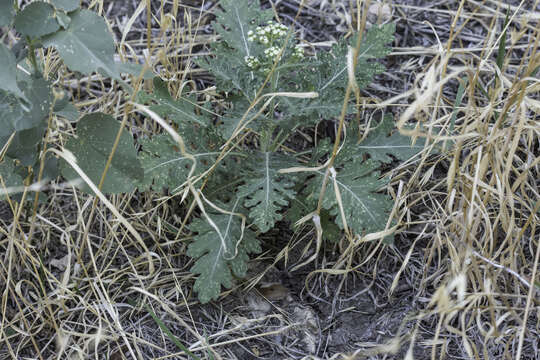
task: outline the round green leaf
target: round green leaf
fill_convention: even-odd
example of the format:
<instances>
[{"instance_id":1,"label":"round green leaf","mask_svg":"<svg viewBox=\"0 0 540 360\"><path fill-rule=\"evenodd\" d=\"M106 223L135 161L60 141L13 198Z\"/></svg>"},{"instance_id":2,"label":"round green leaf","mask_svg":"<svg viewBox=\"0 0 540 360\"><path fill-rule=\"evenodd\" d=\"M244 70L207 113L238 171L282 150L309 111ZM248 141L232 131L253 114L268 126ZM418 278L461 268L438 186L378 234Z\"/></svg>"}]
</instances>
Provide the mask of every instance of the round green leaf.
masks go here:
<instances>
[{"instance_id":1,"label":"round green leaf","mask_svg":"<svg viewBox=\"0 0 540 360\"><path fill-rule=\"evenodd\" d=\"M65 148L73 153L79 166L94 183L98 185L110 154L116 137L121 125L112 116L101 113L95 113L84 116L77 125L77 137L67 141ZM132 191L143 178L144 173L138 159L132 136L124 130L121 136L118 146L114 155L101 190L105 193L120 193ZM79 175L70 167L68 163L62 160L60 165L62 174L65 178L71 181L78 179ZM88 193L93 193L86 183L82 182L79 188Z\"/></svg>"},{"instance_id":2,"label":"round green leaf","mask_svg":"<svg viewBox=\"0 0 540 360\"><path fill-rule=\"evenodd\" d=\"M42 43L46 47L52 46L56 48L67 66L72 70L87 74L100 70L113 77L118 77L118 71L114 59L114 55L115 49L113 40L104 19L93 12L88 10L78 10L68 15L72 19L67 29L59 31L53 34L46 36L42 39Z\"/></svg>"},{"instance_id":3,"label":"round green leaf","mask_svg":"<svg viewBox=\"0 0 540 360\"><path fill-rule=\"evenodd\" d=\"M10 25L14 17L15 13L15 11L13 5L13 0L0 0L0 27L6 26Z\"/></svg>"},{"instance_id":4,"label":"round green leaf","mask_svg":"<svg viewBox=\"0 0 540 360\"><path fill-rule=\"evenodd\" d=\"M34 38L38 38L56 32L60 27L55 17L55 13L54 9L50 4L40 1L36 1L26 6L15 18L15 28L22 34Z\"/></svg>"},{"instance_id":5,"label":"round green leaf","mask_svg":"<svg viewBox=\"0 0 540 360\"><path fill-rule=\"evenodd\" d=\"M8 91L21 98L26 98L22 92L17 84L16 73L16 62L15 57L11 51L4 45L0 42L0 64L3 64L0 68L0 89Z\"/></svg>"},{"instance_id":6,"label":"round green leaf","mask_svg":"<svg viewBox=\"0 0 540 360\"><path fill-rule=\"evenodd\" d=\"M50 0L51 4L57 9L69 12L76 10L79 8L79 0Z\"/></svg>"}]
</instances>

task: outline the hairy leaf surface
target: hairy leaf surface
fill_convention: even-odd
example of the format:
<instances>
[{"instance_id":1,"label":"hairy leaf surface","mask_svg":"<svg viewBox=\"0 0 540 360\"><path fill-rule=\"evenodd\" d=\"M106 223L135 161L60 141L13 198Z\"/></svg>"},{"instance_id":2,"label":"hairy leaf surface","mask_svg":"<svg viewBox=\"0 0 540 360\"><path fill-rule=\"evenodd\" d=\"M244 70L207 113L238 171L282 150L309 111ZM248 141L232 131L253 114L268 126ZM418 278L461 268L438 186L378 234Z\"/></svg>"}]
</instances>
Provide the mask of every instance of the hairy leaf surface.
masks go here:
<instances>
[{"instance_id":1,"label":"hairy leaf surface","mask_svg":"<svg viewBox=\"0 0 540 360\"><path fill-rule=\"evenodd\" d=\"M375 171L379 165L373 161L369 160L365 162L353 161L346 163L342 169L337 171L335 181L330 175L327 185L323 205L325 209L330 210L330 214L336 217L337 224L343 229L343 224L339 209L334 183L336 184L341 198L347 224L355 233L374 232L384 229L392 204L387 195L375 193L385 185L387 181L379 179L379 173ZM308 186L309 197L314 200L319 196L325 172L319 171L314 179Z\"/></svg>"},{"instance_id":2,"label":"hairy leaf surface","mask_svg":"<svg viewBox=\"0 0 540 360\"><path fill-rule=\"evenodd\" d=\"M291 175L277 173L281 169L291 167L296 165L289 157L275 153L263 152L265 153L256 153L251 157L251 161L246 165L247 169L245 173L245 185L239 186L238 193L238 197L247 197L243 204L250 209L249 215L255 225L256 224L261 232L266 232L274 226L275 222L281 219L282 215L278 212L289 203L289 199L294 198L296 192L292 189L294 186L294 179Z\"/></svg>"},{"instance_id":3,"label":"hairy leaf surface","mask_svg":"<svg viewBox=\"0 0 540 360\"><path fill-rule=\"evenodd\" d=\"M177 191L186 181L193 163L190 159L182 155L178 146L168 134L161 134L141 141L142 150L139 156L142 165L144 169L144 180L139 186L140 190L144 189L153 188L156 192L166 187L171 192ZM218 139L214 132L210 129L200 129L186 127L184 131L180 132L186 144L186 149L190 154L194 156L197 162L193 176L196 176L207 170L214 162L219 153L218 144Z\"/></svg>"},{"instance_id":4,"label":"hairy leaf surface","mask_svg":"<svg viewBox=\"0 0 540 360\"><path fill-rule=\"evenodd\" d=\"M247 263L249 259L248 253L259 253L261 250L259 241L251 230L241 228L241 219L237 216L226 214L217 214L213 213L209 215L215 226L210 225L204 218L197 218L188 227L195 235L186 254L197 259L190 271L199 275L195 283L194 288L201 302L205 303L218 297L221 291L221 286L231 288L233 284L233 274L237 277L244 277L247 270ZM233 207L232 211L239 211Z\"/></svg>"},{"instance_id":5,"label":"hairy leaf surface","mask_svg":"<svg viewBox=\"0 0 540 360\"><path fill-rule=\"evenodd\" d=\"M248 68L245 63L244 58L261 52L262 48L256 44L248 41L248 31L254 29L259 25L266 22L272 18L272 12L268 10L261 10L259 0L221 0L220 4L221 8L216 11L215 31L220 37L221 42L212 44L213 57L197 62L200 66L210 71L216 78L216 83L220 91L240 90L248 99L253 99L255 91L264 79Z\"/></svg>"},{"instance_id":6,"label":"hairy leaf surface","mask_svg":"<svg viewBox=\"0 0 540 360\"><path fill-rule=\"evenodd\" d=\"M296 85L297 91L315 91L320 95L312 99L305 99L283 98L279 100L284 106L283 112L285 116L281 124L285 127L314 124L321 119L330 119L339 116L342 106L344 93L348 83L347 62L348 45L355 46L357 34L350 40L342 40L333 46L330 51L321 51L313 58L306 59L301 69L295 71L299 73L293 81ZM357 56L357 66L355 70L356 80L359 87L363 88L369 84L375 75L384 71L384 66L376 61L389 53L392 49L387 45L393 40L394 24L379 26L374 26L364 36ZM354 108L350 106L348 112L352 112Z\"/></svg>"}]
</instances>

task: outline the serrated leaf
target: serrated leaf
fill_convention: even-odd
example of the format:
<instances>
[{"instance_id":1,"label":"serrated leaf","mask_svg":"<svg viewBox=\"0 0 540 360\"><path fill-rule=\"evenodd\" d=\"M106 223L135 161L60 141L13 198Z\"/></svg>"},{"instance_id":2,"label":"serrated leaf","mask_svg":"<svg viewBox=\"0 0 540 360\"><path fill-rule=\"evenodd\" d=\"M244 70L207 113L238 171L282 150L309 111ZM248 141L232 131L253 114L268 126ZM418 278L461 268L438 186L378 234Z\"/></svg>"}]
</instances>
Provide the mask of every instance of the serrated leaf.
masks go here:
<instances>
[{"instance_id":1,"label":"serrated leaf","mask_svg":"<svg viewBox=\"0 0 540 360\"><path fill-rule=\"evenodd\" d=\"M120 128L120 123L111 116L101 113L94 113L83 116L77 125L77 137L69 139L66 143L65 148L74 154L79 166L94 183L98 185L114 144L115 139ZM124 128L101 190L105 193L120 193L132 191L139 182L143 180L144 173L138 159L132 136ZM73 181L79 178L78 174L62 159L61 166L62 175L68 180ZM88 193L94 193L83 181L78 188Z\"/></svg>"},{"instance_id":2,"label":"serrated leaf","mask_svg":"<svg viewBox=\"0 0 540 360\"><path fill-rule=\"evenodd\" d=\"M0 0L0 27L7 26L11 24L15 15L15 10L13 6L14 1L12 0Z\"/></svg>"},{"instance_id":3,"label":"serrated leaf","mask_svg":"<svg viewBox=\"0 0 540 360\"><path fill-rule=\"evenodd\" d=\"M285 116L279 126L286 128L293 128L300 125L308 125L316 123L321 119L330 119L339 116L342 106L344 93L348 84L347 61L348 45L355 46L357 35L349 40L342 40L333 46L330 51L320 51L315 58L307 58L300 69L295 71L299 74L295 78L296 91L316 91L319 96L312 99L281 98L280 101L284 106L283 112ZM388 45L393 39L395 27L392 23L381 26L373 26L364 36L358 54L355 73L358 86L363 89L370 83L375 75L384 71L384 66L376 61L390 53L391 49ZM354 111L354 107L350 106L346 112L350 113Z\"/></svg>"},{"instance_id":4,"label":"serrated leaf","mask_svg":"<svg viewBox=\"0 0 540 360\"><path fill-rule=\"evenodd\" d=\"M0 69L0 89L10 92L19 97L25 99L24 95L17 83L16 74L16 60L13 54L4 44L0 43L0 63L2 66Z\"/></svg>"},{"instance_id":5,"label":"serrated leaf","mask_svg":"<svg viewBox=\"0 0 540 360\"><path fill-rule=\"evenodd\" d=\"M219 131L223 138L227 139L231 137L242 119L244 120L243 125L249 121L247 128L257 132L259 131L264 122L268 118L263 114L258 114L258 108L252 108L244 119L244 117L244 115L249 108L250 102L239 96L231 96L229 99L231 100L232 106L219 120L217 125ZM253 119L256 115L257 117Z\"/></svg>"},{"instance_id":6,"label":"serrated leaf","mask_svg":"<svg viewBox=\"0 0 540 360\"><path fill-rule=\"evenodd\" d=\"M363 162L358 161L345 162L342 169L337 171L336 181L341 198L347 224L355 233L359 234L379 231L384 229L388 216L393 204L387 195L376 193L379 189L385 185L386 181L379 179L379 173L375 171L378 166L376 162L370 160ZM334 187L333 178L329 177L322 206L326 209L330 210L330 214L336 217L337 224L343 229L343 224ZM309 184L307 189L308 197L312 200L317 199L321 190L324 172L319 170L316 176Z\"/></svg>"},{"instance_id":7,"label":"serrated leaf","mask_svg":"<svg viewBox=\"0 0 540 360\"><path fill-rule=\"evenodd\" d=\"M57 9L58 9L62 10L66 12L70 12L78 9L79 7L79 0L50 0L51 4Z\"/></svg>"},{"instance_id":8,"label":"serrated leaf","mask_svg":"<svg viewBox=\"0 0 540 360\"><path fill-rule=\"evenodd\" d=\"M196 234L188 248L187 255L198 259L190 271L199 275L193 289L198 293L198 297L202 303L206 303L213 299L217 299L221 291L221 286L231 288L233 284L233 274L237 277L244 277L247 270L247 263L249 259L248 253L259 253L261 250L259 241L251 230L245 228L242 234L241 219L237 216L226 214L213 214L208 214L218 230L212 226L204 218L196 218L189 226L190 231ZM238 211L233 207L232 211Z\"/></svg>"},{"instance_id":9,"label":"serrated leaf","mask_svg":"<svg viewBox=\"0 0 540 360\"><path fill-rule=\"evenodd\" d=\"M262 10L260 6L259 0L250 1L248 0L221 0L220 5L222 10L216 10L216 31L229 47L235 49L238 53L236 57L243 60L245 56L252 55L252 48L254 44L248 41L248 32L252 24L258 25L261 23L266 22L272 18L272 12L269 10Z\"/></svg>"},{"instance_id":10,"label":"serrated leaf","mask_svg":"<svg viewBox=\"0 0 540 360\"><path fill-rule=\"evenodd\" d=\"M419 139L412 146L410 137L402 135L397 131L389 137L389 135L394 128L394 122L391 115L386 115L375 129L371 130L366 138L360 144L354 147L361 153L365 153L369 154L370 158L376 161L387 163L393 160L389 155L392 155L401 161L405 161L411 158L424 149L425 139Z\"/></svg>"},{"instance_id":11,"label":"serrated leaf","mask_svg":"<svg viewBox=\"0 0 540 360\"><path fill-rule=\"evenodd\" d=\"M220 91L228 92L232 90L240 90L250 101L254 97L255 91L262 83L265 78L247 68L244 60L246 56L258 56L265 48L253 42L248 41L248 31L270 20L273 16L271 11L261 9L259 0L252 1L246 0L224 0L220 2L221 9L216 10L216 20L214 28L220 37L220 42L211 45L213 56L197 62L198 65L210 71L216 78L216 85Z\"/></svg>"},{"instance_id":12,"label":"serrated leaf","mask_svg":"<svg viewBox=\"0 0 540 360\"><path fill-rule=\"evenodd\" d=\"M23 185L23 179L20 175L16 173L15 168L14 160L6 156L3 161L0 164L0 177L2 181L0 184L0 200L7 200L7 196L5 194L6 188L5 190L4 186L7 188L12 187L19 187Z\"/></svg>"},{"instance_id":13,"label":"serrated leaf","mask_svg":"<svg viewBox=\"0 0 540 360\"><path fill-rule=\"evenodd\" d=\"M205 127L209 124L209 119L195 113L195 99L189 99L181 98L177 100L173 99L168 90L167 83L158 77L155 77L153 81L154 91L152 94L141 92L138 95L138 101L144 103L156 102L157 104L150 106L150 109L162 117L171 119L180 126L185 127L186 122L196 123Z\"/></svg>"},{"instance_id":14,"label":"serrated leaf","mask_svg":"<svg viewBox=\"0 0 540 360\"><path fill-rule=\"evenodd\" d=\"M114 61L114 53L115 51L114 42L104 19L92 11L82 9L75 11L69 14L71 21L67 29L59 31L53 34L46 36L42 39L43 45L46 47L52 46L56 48L66 65L73 71L78 71L85 74L89 74L96 71L102 71L107 75L115 78L119 77L118 69Z\"/></svg>"},{"instance_id":15,"label":"serrated leaf","mask_svg":"<svg viewBox=\"0 0 540 360\"><path fill-rule=\"evenodd\" d=\"M244 205L250 209L249 215L253 222L259 229L263 233L273 228L275 222L282 219L282 215L278 212L289 203L289 199L293 199L296 193L293 189L294 185L294 178L287 174L279 174L278 170L297 165L290 158L284 155L275 153L265 152L263 153L256 153L250 156L251 161L246 164L245 180L245 184L238 188L238 196L244 198Z\"/></svg>"},{"instance_id":16,"label":"serrated leaf","mask_svg":"<svg viewBox=\"0 0 540 360\"><path fill-rule=\"evenodd\" d=\"M178 146L169 135L164 134L160 135L156 135L149 139L145 139L141 140L142 150L138 156L144 169L144 181L138 186L142 190L153 188L156 192L166 188L171 192L177 191L186 181L190 170L193 165L192 161L182 155ZM197 162L194 174L195 177L205 171L213 164L219 153L220 140L215 133L213 129L205 128L197 128L193 126L189 126L184 128L180 133L185 142L187 151L194 156Z\"/></svg>"},{"instance_id":17,"label":"serrated leaf","mask_svg":"<svg viewBox=\"0 0 540 360\"><path fill-rule=\"evenodd\" d=\"M15 27L18 32L31 38L38 38L56 32L60 27L55 17L55 13L54 9L50 4L40 1L36 1L29 4L20 12L15 16Z\"/></svg>"}]
</instances>

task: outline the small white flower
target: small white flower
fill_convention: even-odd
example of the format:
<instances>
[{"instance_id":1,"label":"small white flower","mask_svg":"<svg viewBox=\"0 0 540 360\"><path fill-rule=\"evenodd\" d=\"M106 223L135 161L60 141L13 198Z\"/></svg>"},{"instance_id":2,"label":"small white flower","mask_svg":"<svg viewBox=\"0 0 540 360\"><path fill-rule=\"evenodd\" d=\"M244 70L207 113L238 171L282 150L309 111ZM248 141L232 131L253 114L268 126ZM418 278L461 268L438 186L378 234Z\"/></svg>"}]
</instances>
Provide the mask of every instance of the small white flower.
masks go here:
<instances>
[{"instance_id":1,"label":"small white flower","mask_svg":"<svg viewBox=\"0 0 540 360\"><path fill-rule=\"evenodd\" d=\"M304 58L304 52L303 48L300 45L296 45L293 52L293 57L297 59L301 59Z\"/></svg>"},{"instance_id":2,"label":"small white flower","mask_svg":"<svg viewBox=\"0 0 540 360\"><path fill-rule=\"evenodd\" d=\"M257 67L258 66L260 62L259 61L256 57L252 56L245 56L244 60L248 67L253 68Z\"/></svg>"}]
</instances>

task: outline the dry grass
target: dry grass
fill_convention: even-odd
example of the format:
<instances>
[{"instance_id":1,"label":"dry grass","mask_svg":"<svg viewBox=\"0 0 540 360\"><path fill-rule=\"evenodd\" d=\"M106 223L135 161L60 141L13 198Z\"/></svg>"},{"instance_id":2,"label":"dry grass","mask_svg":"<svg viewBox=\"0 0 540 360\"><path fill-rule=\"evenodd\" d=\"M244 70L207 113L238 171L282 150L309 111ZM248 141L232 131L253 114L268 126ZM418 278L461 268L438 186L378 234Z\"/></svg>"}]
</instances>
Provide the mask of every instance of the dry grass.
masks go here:
<instances>
[{"instance_id":1,"label":"dry grass","mask_svg":"<svg viewBox=\"0 0 540 360\"><path fill-rule=\"evenodd\" d=\"M315 230L308 224L292 234L285 230L275 234L279 239L268 239L267 252L258 261L268 266L253 271L252 278L224 294L219 302L201 307L190 289L193 281L185 251L189 236L183 229L189 204L179 204L180 198L147 193L137 193L108 197L115 212L102 201L79 193L67 184L56 183L47 190L48 202L34 211L12 201L0 221L0 359L232 359L236 358L415 359L540 359L539 245L540 89L540 1L427 1L401 0L390 4L390 20L365 13L373 1L347 0L307 0L296 21L305 42L316 48L371 21L392 21L398 24L394 51L387 60L388 70L362 93L360 114L365 120L382 108L395 114L401 132L430 140L422 156L388 171L393 183L389 190L396 202L392 213L398 224L394 246L377 241L381 236L342 239L338 244L324 244L315 254ZM89 5L106 16L116 36L122 59L146 61L170 83L172 92L197 91L208 101L218 101L209 77L193 66L192 57L208 53L204 45L216 40L210 26L215 1L152 1L152 13L146 11L147 2L118 2L95 0ZM76 80L50 51L42 54L49 70L58 72L57 84L72 92L77 105L84 110L109 112L119 118L129 114L129 124L136 133L159 132L157 125L136 115L117 86L109 86L96 77ZM270 312L245 302L245 293L271 272L273 263L290 270L313 255L314 260L291 274L297 279L293 307L274 300ZM357 324L358 341L330 346L338 335L339 322L331 320L354 313L366 300L376 305L368 324ZM300 9L299 0L272 1L276 13L289 23ZM49 146L60 147L72 132L71 124L61 122L49 134ZM309 320L314 311L292 313L290 309L318 307L319 319ZM114 213L127 221L144 241L137 241ZM428 147L445 144L445 151L430 155ZM499 56L499 44L505 30L508 38ZM404 129L405 124L417 125L413 131ZM130 19L139 5L142 12ZM503 30L507 11L510 19Z\"/></svg>"}]
</instances>

